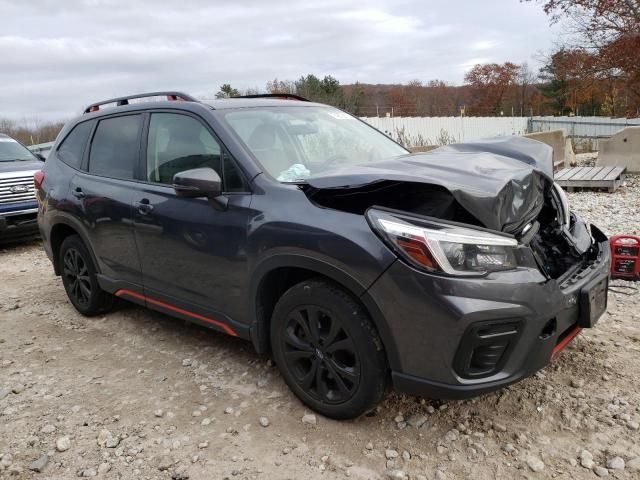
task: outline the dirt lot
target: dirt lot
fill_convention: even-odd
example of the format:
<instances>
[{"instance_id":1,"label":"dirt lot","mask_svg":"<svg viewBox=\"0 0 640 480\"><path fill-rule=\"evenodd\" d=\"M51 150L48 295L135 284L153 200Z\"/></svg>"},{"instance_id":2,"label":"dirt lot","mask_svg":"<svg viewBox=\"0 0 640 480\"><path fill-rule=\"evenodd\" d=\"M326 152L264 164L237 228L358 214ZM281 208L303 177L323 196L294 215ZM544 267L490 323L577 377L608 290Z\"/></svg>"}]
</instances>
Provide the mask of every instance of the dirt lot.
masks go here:
<instances>
[{"instance_id":1,"label":"dirt lot","mask_svg":"<svg viewBox=\"0 0 640 480\"><path fill-rule=\"evenodd\" d=\"M593 330L584 332L553 363L535 376L505 390L464 402L431 401L390 393L379 409L355 421L339 422L303 415L311 413L290 393L268 358L255 355L250 344L127 304L105 317L87 319L75 313L38 242L0 250L0 436L0 478L75 478L79 476L122 479L246 479L391 478L432 479L593 478L597 475L618 478L640 478L640 294L610 293L608 312ZM636 177L620 193L571 193L571 203L590 220L602 224L609 233L637 231L640 225L640 183Z\"/></svg>"}]
</instances>

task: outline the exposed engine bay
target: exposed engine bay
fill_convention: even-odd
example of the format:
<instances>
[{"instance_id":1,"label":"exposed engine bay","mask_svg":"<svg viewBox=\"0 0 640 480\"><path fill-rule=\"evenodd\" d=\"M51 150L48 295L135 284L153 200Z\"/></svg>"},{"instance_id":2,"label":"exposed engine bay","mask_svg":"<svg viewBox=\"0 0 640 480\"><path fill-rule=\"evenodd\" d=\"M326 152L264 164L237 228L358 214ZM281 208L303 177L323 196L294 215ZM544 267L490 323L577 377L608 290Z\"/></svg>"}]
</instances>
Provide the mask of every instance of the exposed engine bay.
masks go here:
<instances>
[{"instance_id":1,"label":"exposed engine bay","mask_svg":"<svg viewBox=\"0 0 640 480\"><path fill-rule=\"evenodd\" d=\"M594 239L588 226L569 210L565 194L559 186L553 183L553 172L550 147L539 142L517 137L509 137L473 143L445 146L428 153L403 156L396 159L345 169L339 169L323 176L309 178L301 187L310 200L318 206L363 215L372 207L383 207L422 217L447 221L488 229L515 237L520 245L529 245L540 269L548 278L560 278L576 266L596 259L598 252L597 244L603 238ZM599 237L607 238L597 230Z\"/></svg>"},{"instance_id":2,"label":"exposed engine bay","mask_svg":"<svg viewBox=\"0 0 640 480\"><path fill-rule=\"evenodd\" d=\"M539 229L536 235L532 236L530 243L540 267L546 275L552 278L559 278L574 267L585 262L596 260L597 254L596 244L607 239L598 229L595 236L600 238L595 238L585 222L579 217L569 210L566 197L558 185L554 183L554 187L536 221Z\"/></svg>"}]
</instances>

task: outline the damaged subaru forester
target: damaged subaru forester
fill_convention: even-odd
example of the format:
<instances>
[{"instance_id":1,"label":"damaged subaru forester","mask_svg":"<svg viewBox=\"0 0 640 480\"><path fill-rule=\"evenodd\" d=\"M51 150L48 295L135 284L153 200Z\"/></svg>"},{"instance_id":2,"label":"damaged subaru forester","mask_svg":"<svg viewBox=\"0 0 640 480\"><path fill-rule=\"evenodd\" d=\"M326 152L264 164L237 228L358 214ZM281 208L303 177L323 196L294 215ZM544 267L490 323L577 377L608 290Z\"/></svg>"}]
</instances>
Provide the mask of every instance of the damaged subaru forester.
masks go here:
<instances>
[{"instance_id":1,"label":"damaged subaru forester","mask_svg":"<svg viewBox=\"0 0 640 480\"><path fill-rule=\"evenodd\" d=\"M390 382L399 391L432 398L465 398L500 388L529 376L544 366L583 328L593 327L607 307L609 256L606 235L571 212L562 189L554 183L551 147L522 137L506 137L444 146L427 153L412 154L385 135L344 111L287 94L214 100L207 105L181 92L154 92L95 103L62 130L42 171L34 175L39 205L38 221L45 248L73 306L85 316L106 312L118 297L252 342L258 353L271 353L288 386L307 406L329 417L343 419L360 416L379 402Z\"/></svg>"}]
</instances>

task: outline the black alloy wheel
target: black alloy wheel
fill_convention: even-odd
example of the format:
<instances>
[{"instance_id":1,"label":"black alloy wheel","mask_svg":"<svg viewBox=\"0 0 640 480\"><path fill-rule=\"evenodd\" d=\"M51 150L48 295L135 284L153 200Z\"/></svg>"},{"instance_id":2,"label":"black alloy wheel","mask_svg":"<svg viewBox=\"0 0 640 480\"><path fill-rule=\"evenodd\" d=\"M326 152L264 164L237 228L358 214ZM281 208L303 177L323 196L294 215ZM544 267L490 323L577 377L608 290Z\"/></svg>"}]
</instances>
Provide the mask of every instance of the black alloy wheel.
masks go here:
<instances>
[{"instance_id":1,"label":"black alloy wheel","mask_svg":"<svg viewBox=\"0 0 640 480\"><path fill-rule=\"evenodd\" d=\"M90 301L92 293L92 288L87 265L79 251L75 248L70 248L65 251L63 262L63 274L65 278L65 282L69 285L68 288L69 295L72 295L79 305L87 305Z\"/></svg>"},{"instance_id":2,"label":"black alloy wheel","mask_svg":"<svg viewBox=\"0 0 640 480\"><path fill-rule=\"evenodd\" d=\"M382 399L387 384L389 373L383 344L367 312L359 301L346 290L324 278L312 278L289 288L277 301L272 316L270 330L273 357L287 385L301 401L316 411L330 418L341 419L353 418L365 413Z\"/></svg>"},{"instance_id":3,"label":"black alloy wheel","mask_svg":"<svg viewBox=\"0 0 640 480\"><path fill-rule=\"evenodd\" d=\"M351 398L358 388L360 381L360 359L353 343L337 318L324 308L313 305L302 305L291 311L288 317L285 334L282 338L284 354L295 378L302 388L319 401L330 403L341 403Z\"/></svg>"},{"instance_id":4,"label":"black alloy wheel","mask_svg":"<svg viewBox=\"0 0 640 480\"><path fill-rule=\"evenodd\" d=\"M86 316L91 316L106 312L113 306L115 297L101 289L98 282L97 273L91 254L79 236L71 235L63 240L59 250L58 261L63 284L69 299L78 312Z\"/></svg>"}]
</instances>

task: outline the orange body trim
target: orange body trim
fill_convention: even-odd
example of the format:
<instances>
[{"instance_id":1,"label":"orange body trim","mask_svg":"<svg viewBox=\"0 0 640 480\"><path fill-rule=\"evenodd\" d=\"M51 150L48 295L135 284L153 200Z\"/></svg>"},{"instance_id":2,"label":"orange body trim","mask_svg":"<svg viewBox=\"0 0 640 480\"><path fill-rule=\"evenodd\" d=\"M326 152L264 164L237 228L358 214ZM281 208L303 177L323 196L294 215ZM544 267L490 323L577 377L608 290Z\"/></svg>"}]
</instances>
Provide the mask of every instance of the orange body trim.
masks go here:
<instances>
[{"instance_id":1,"label":"orange body trim","mask_svg":"<svg viewBox=\"0 0 640 480\"><path fill-rule=\"evenodd\" d=\"M236 332L227 325L217 320L200 315L174 306L158 300L153 299L138 293L125 289L121 289L115 292L115 295L119 297L126 296L132 297L158 306L171 311L178 313L209 323L213 324L223 329L228 334L232 336L238 336Z\"/></svg>"},{"instance_id":2,"label":"orange body trim","mask_svg":"<svg viewBox=\"0 0 640 480\"><path fill-rule=\"evenodd\" d=\"M551 355L552 359L582 330L582 328L576 325L553 349Z\"/></svg>"}]
</instances>

